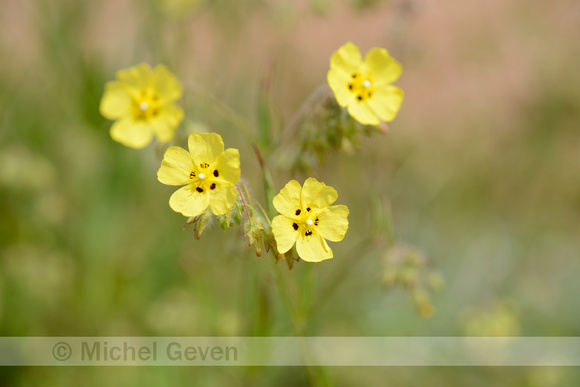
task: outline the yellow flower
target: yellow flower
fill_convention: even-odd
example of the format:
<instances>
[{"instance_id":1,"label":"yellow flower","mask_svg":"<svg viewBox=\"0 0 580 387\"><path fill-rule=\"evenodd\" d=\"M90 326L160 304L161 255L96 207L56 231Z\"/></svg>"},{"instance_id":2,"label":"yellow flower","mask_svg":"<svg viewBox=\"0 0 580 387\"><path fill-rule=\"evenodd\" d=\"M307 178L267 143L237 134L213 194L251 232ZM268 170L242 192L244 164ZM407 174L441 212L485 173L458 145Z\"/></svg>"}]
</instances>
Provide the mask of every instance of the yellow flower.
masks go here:
<instances>
[{"instance_id":1,"label":"yellow flower","mask_svg":"<svg viewBox=\"0 0 580 387\"><path fill-rule=\"evenodd\" d=\"M298 254L304 261L317 262L334 257L333 254L325 239L332 241L339 241L343 239L348 227L348 209L345 205L329 206L337 200L338 195L335 189L324 184L313 178L308 178L305 182L303 187L295 180L290 181L273 200L274 207L282 214L275 217L272 222L272 228L280 253L286 253L295 243Z\"/></svg>"},{"instance_id":2,"label":"yellow flower","mask_svg":"<svg viewBox=\"0 0 580 387\"><path fill-rule=\"evenodd\" d=\"M173 103L181 97L182 87L179 81L169 71L165 66L159 65L153 70L145 63L127 69L118 71L116 75L117 80L108 82L100 105L100 113L107 118L116 121L111 128L111 137L126 146L139 149L144 147L150 143L154 134L162 142L168 142L172 137L175 130L183 118L183 112L181 108Z\"/></svg>"},{"instance_id":3,"label":"yellow flower","mask_svg":"<svg viewBox=\"0 0 580 387\"><path fill-rule=\"evenodd\" d=\"M189 217L199 216L209 207L215 215L225 214L233 205L237 197L237 191L235 186L240 176L240 166L239 153L237 149L230 148L224 151L224 144L220 135L213 133L196 133L190 135L188 141L189 152L177 146L170 147L166 151L160 168L157 174L159 181L164 184L177 186L184 185L171 196L169 203L173 210Z\"/></svg>"},{"instance_id":4,"label":"yellow flower","mask_svg":"<svg viewBox=\"0 0 580 387\"><path fill-rule=\"evenodd\" d=\"M389 54L386 49L374 48L369 51L363 61L358 47L349 41L333 54L330 61L330 69L327 75L328 83L333 91L339 105L347 108L350 115L359 122L366 125L378 125L380 120L389 122L394 119L401 105L404 93L401 89L390 84L398 79L402 71L402 66L393 58Z\"/></svg>"}]
</instances>

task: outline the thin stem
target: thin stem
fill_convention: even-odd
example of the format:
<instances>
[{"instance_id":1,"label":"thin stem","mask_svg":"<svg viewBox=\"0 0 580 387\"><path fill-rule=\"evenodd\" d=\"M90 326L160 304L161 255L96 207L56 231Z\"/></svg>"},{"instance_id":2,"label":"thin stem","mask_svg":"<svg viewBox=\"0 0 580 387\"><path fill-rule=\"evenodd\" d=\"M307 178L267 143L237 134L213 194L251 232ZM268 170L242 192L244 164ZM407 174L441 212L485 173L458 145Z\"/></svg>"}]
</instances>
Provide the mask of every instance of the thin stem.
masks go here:
<instances>
[{"instance_id":1,"label":"thin stem","mask_svg":"<svg viewBox=\"0 0 580 387\"><path fill-rule=\"evenodd\" d=\"M241 182L244 187L245 192L248 199L249 204L252 205L251 195L250 197L250 195L246 184L245 181L242 180Z\"/></svg>"},{"instance_id":2,"label":"thin stem","mask_svg":"<svg viewBox=\"0 0 580 387\"><path fill-rule=\"evenodd\" d=\"M244 207L246 211L247 216L250 223L251 225L251 218L249 210L245 201L241 190L238 184L236 184L236 187L238 191Z\"/></svg>"},{"instance_id":3,"label":"thin stem","mask_svg":"<svg viewBox=\"0 0 580 387\"><path fill-rule=\"evenodd\" d=\"M249 138L253 138L255 134L254 127L241 115L234 110L228 105L208 92L192 85L191 89L200 96L204 97L209 105L219 114L231 123L241 131Z\"/></svg>"},{"instance_id":4,"label":"thin stem","mask_svg":"<svg viewBox=\"0 0 580 387\"><path fill-rule=\"evenodd\" d=\"M284 129L282 135L282 139L281 143L286 143L290 137L293 133L309 111L322 99L322 97L328 94L330 90L327 84L325 84L320 86L309 96L296 113L292 116L291 120L288 125Z\"/></svg>"},{"instance_id":5,"label":"thin stem","mask_svg":"<svg viewBox=\"0 0 580 387\"><path fill-rule=\"evenodd\" d=\"M291 316L293 324L296 330L297 330L296 312L295 311L296 309L292 301L289 290L287 286L285 286L285 282L279 265L275 264L274 266L276 274L278 285L283 302L289 315Z\"/></svg>"},{"instance_id":6,"label":"thin stem","mask_svg":"<svg viewBox=\"0 0 580 387\"><path fill-rule=\"evenodd\" d=\"M262 214L263 214L269 225L270 227L271 225L271 221L268 215L262 205L256 199L256 203Z\"/></svg>"},{"instance_id":7,"label":"thin stem","mask_svg":"<svg viewBox=\"0 0 580 387\"><path fill-rule=\"evenodd\" d=\"M352 270L352 266L349 261L345 261L340 269L334 274L333 278L329 281L327 286L318 294L320 294L310 306L309 311L316 309L320 309L320 305L325 301L330 298L332 293L336 290L343 281ZM362 240L351 248L351 252L346 255L347 259L352 257L357 259L357 261L368 254L363 250L373 248L383 242L379 239L370 237Z\"/></svg>"}]
</instances>

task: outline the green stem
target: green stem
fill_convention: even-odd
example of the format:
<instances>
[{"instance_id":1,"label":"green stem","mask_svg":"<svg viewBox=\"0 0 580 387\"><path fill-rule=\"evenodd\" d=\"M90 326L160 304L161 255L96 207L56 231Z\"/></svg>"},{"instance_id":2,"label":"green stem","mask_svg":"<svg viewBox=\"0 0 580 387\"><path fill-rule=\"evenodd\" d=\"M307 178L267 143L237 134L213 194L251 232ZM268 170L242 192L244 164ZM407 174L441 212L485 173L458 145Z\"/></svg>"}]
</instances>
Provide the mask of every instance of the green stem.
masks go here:
<instances>
[{"instance_id":1,"label":"green stem","mask_svg":"<svg viewBox=\"0 0 580 387\"><path fill-rule=\"evenodd\" d=\"M271 227L271 221L267 213L261 204L256 199L256 203L261 212L264 216L266 220L267 221L269 226Z\"/></svg>"},{"instance_id":2,"label":"green stem","mask_svg":"<svg viewBox=\"0 0 580 387\"><path fill-rule=\"evenodd\" d=\"M276 262L274 265L277 281L278 287L285 307L292 320L295 330L297 330L297 322L295 317L296 313L295 311L296 309L293 303L290 295L290 291L286 285L284 278L279 265Z\"/></svg>"},{"instance_id":3,"label":"green stem","mask_svg":"<svg viewBox=\"0 0 580 387\"><path fill-rule=\"evenodd\" d=\"M356 244L346 256L347 258L343 263L339 270L335 272L333 277L331 279L319 294L315 301L308 307L308 315L312 310L321 309L321 305L327 300L331 298L332 295L347 276L352 272L353 262L349 262L355 260L359 262L361 258L367 256L369 252L364 250L372 250L378 245L382 243L381 239L368 237L362 240Z\"/></svg>"},{"instance_id":4,"label":"green stem","mask_svg":"<svg viewBox=\"0 0 580 387\"><path fill-rule=\"evenodd\" d=\"M244 207L248 218L248 220L250 223L251 225L252 221L248 207L244 199L244 197L240 188L238 184L236 184L236 187L238 191Z\"/></svg>"},{"instance_id":5,"label":"green stem","mask_svg":"<svg viewBox=\"0 0 580 387\"><path fill-rule=\"evenodd\" d=\"M192 85L191 90L206 100L209 106L243 133L248 138L253 138L255 134L255 131L252 125L241 115L234 111L231 107L208 92Z\"/></svg>"}]
</instances>

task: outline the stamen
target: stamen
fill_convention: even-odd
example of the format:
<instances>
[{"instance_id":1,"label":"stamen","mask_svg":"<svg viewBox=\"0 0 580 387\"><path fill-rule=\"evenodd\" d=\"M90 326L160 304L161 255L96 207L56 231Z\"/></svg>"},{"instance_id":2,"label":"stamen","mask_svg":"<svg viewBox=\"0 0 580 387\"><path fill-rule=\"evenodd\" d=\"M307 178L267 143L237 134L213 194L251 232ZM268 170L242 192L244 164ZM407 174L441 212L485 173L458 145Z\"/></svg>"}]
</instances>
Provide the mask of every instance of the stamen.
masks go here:
<instances>
[{"instance_id":1,"label":"stamen","mask_svg":"<svg viewBox=\"0 0 580 387\"><path fill-rule=\"evenodd\" d=\"M217 169L213 171L213 175L216 177L219 177L219 172Z\"/></svg>"},{"instance_id":2,"label":"stamen","mask_svg":"<svg viewBox=\"0 0 580 387\"><path fill-rule=\"evenodd\" d=\"M214 183L212 183L210 187L211 190L214 190L216 188L216 184Z\"/></svg>"},{"instance_id":3,"label":"stamen","mask_svg":"<svg viewBox=\"0 0 580 387\"><path fill-rule=\"evenodd\" d=\"M198 176L200 179L205 179L206 175L203 173L199 173Z\"/></svg>"},{"instance_id":4,"label":"stamen","mask_svg":"<svg viewBox=\"0 0 580 387\"><path fill-rule=\"evenodd\" d=\"M142 111L146 111L149 107L149 106L148 102L144 101L142 101L141 103L140 101L139 107Z\"/></svg>"},{"instance_id":5,"label":"stamen","mask_svg":"<svg viewBox=\"0 0 580 387\"><path fill-rule=\"evenodd\" d=\"M298 230L299 227L297 223L293 223L292 226L294 230Z\"/></svg>"},{"instance_id":6,"label":"stamen","mask_svg":"<svg viewBox=\"0 0 580 387\"><path fill-rule=\"evenodd\" d=\"M310 230L305 232L305 236L309 236L312 235L312 231Z\"/></svg>"},{"instance_id":7,"label":"stamen","mask_svg":"<svg viewBox=\"0 0 580 387\"><path fill-rule=\"evenodd\" d=\"M300 215L301 211L300 209L297 209L295 213L296 216Z\"/></svg>"},{"instance_id":8,"label":"stamen","mask_svg":"<svg viewBox=\"0 0 580 387\"><path fill-rule=\"evenodd\" d=\"M197 187L196 190L197 192L202 193L203 191L203 189L199 187Z\"/></svg>"},{"instance_id":9,"label":"stamen","mask_svg":"<svg viewBox=\"0 0 580 387\"><path fill-rule=\"evenodd\" d=\"M312 225L314 223L311 219L307 219L306 223L309 225Z\"/></svg>"}]
</instances>

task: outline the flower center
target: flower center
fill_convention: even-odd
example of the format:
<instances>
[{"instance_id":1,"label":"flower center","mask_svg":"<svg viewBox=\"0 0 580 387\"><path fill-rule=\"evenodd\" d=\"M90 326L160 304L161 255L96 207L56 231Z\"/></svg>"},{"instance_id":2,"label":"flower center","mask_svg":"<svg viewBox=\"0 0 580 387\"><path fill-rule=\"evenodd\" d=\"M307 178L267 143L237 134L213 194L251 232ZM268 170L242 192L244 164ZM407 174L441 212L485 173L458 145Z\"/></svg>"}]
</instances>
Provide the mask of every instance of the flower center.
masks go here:
<instances>
[{"instance_id":1,"label":"flower center","mask_svg":"<svg viewBox=\"0 0 580 387\"><path fill-rule=\"evenodd\" d=\"M147 121L155 117L159 114L159 104L158 97L155 93L148 91L143 91L133 100L133 114L136 120L143 120Z\"/></svg>"},{"instance_id":2,"label":"flower center","mask_svg":"<svg viewBox=\"0 0 580 387\"><path fill-rule=\"evenodd\" d=\"M207 176L203 173L199 173L198 176L200 179L205 179L206 177Z\"/></svg>"},{"instance_id":3,"label":"flower center","mask_svg":"<svg viewBox=\"0 0 580 387\"><path fill-rule=\"evenodd\" d=\"M347 86L350 92L356 95L356 99L358 102L362 102L367 99L371 98L374 90L372 86L372 73L365 74L357 73L352 74L349 82Z\"/></svg>"},{"instance_id":4,"label":"flower center","mask_svg":"<svg viewBox=\"0 0 580 387\"><path fill-rule=\"evenodd\" d=\"M304 234L304 236L309 236L313 235L314 230L319 224L319 217L317 213L312 211L314 210L310 207L308 207L304 210L299 208L295 210L295 214L297 218L295 222L292 223L292 227L294 231L298 231Z\"/></svg>"}]
</instances>

